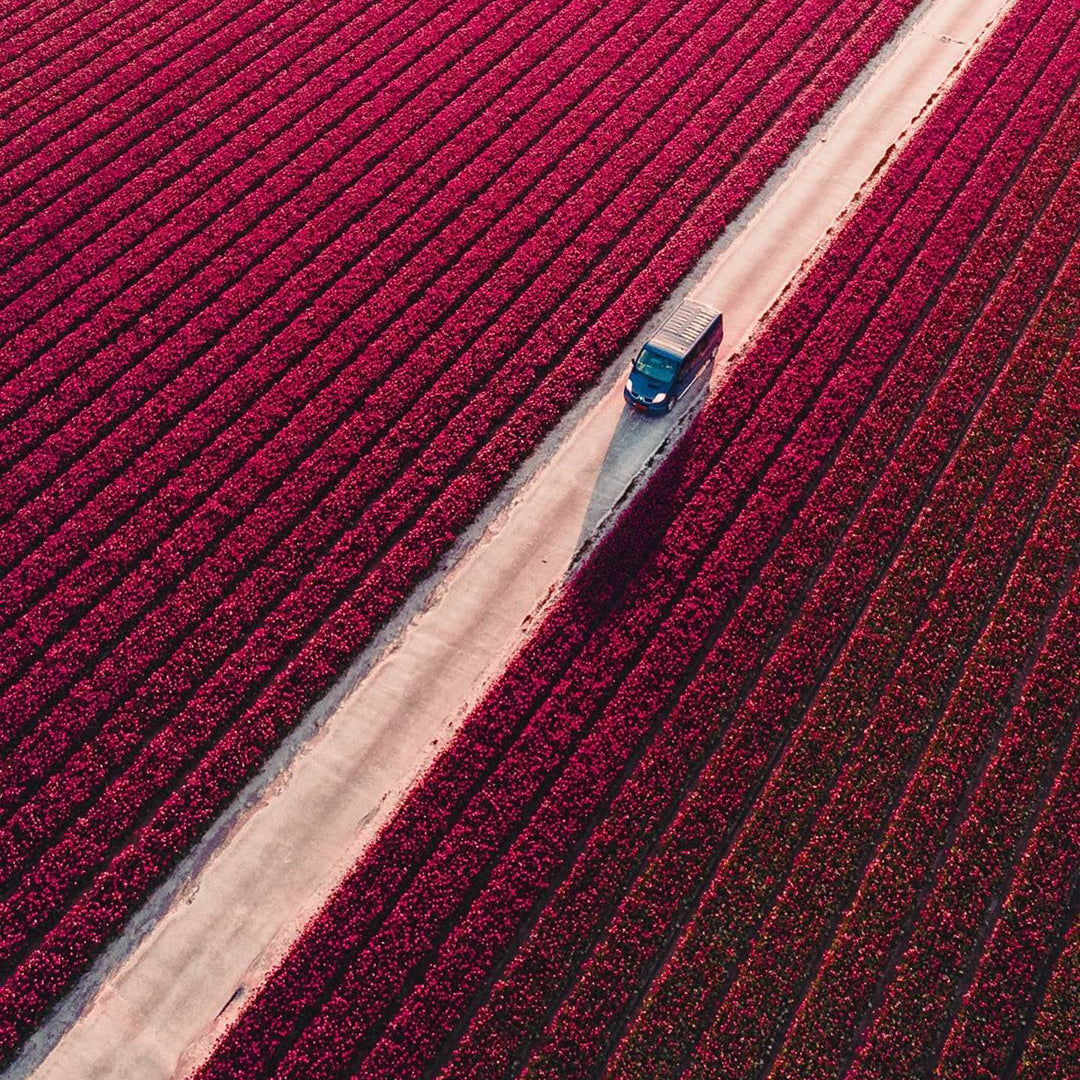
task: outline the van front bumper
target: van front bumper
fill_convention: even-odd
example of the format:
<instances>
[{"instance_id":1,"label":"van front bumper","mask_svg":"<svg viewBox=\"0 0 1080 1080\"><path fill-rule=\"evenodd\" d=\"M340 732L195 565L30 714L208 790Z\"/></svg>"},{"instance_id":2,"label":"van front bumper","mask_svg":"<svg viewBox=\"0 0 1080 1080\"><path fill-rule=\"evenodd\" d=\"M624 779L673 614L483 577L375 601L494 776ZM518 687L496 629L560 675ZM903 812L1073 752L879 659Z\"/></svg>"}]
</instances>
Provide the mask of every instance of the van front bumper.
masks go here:
<instances>
[{"instance_id":1,"label":"van front bumper","mask_svg":"<svg viewBox=\"0 0 1080 1080\"><path fill-rule=\"evenodd\" d=\"M665 411L666 402L655 404L651 402L646 402L624 389L623 395L625 400L635 411L652 415L662 415Z\"/></svg>"}]
</instances>

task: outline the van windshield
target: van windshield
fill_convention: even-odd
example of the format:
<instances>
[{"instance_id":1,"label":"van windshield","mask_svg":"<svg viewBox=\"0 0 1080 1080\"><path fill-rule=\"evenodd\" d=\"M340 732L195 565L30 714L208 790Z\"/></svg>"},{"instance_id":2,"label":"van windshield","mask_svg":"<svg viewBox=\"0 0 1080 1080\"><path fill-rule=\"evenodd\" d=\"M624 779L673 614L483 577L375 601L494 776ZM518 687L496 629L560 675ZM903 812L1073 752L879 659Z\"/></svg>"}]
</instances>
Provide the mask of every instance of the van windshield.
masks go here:
<instances>
[{"instance_id":1,"label":"van windshield","mask_svg":"<svg viewBox=\"0 0 1080 1080\"><path fill-rule=\"evenodd\" d=\"M646 346L642 350L634 364L635 369L649 377L661 381L669 380L676 372L678 361L673 357L665 353Z\"/></svg>"}]
</instances>

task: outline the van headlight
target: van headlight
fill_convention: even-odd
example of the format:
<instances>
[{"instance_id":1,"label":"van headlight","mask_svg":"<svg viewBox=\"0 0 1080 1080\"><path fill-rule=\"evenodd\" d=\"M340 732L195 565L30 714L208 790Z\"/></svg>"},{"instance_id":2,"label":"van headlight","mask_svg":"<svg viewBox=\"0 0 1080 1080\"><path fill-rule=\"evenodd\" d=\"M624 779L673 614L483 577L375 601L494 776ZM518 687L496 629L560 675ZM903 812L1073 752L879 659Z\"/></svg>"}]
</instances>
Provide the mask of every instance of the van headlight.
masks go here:
<instances>
[{"instance_id":1,"label":"van headlight","mask_svg":"<svg viewBox=\"0 0 1080 1080\"><path fill-rule=\"evenodd\" d=\"M652 402L654 404L659 404L665 401L668 395L664 392L661 392L653 397Z\"/></svg>"},{"instance_id":2,"label":"van headlight","mask_svg":"<svg viewBox=\"0 0 1080 1080\"><path fill-rule=\"evenodd\" d=\"M632 392L632 378L628 377L626 381L625 388L626 392Z\"/></svg>"}]
</instances>

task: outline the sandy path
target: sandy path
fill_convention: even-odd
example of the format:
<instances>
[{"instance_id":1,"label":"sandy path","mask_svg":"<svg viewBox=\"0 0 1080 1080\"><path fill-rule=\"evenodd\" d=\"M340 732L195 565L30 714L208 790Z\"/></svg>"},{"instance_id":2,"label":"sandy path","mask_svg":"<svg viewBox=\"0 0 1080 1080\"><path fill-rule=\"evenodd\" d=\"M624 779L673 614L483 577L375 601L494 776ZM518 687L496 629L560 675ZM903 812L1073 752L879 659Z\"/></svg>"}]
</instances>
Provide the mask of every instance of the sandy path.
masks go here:
<instances>
[{"instance_id":1,"label":"sandy path","mask_svg":"<svg viewBox=\"0 0 1080 1080\"><path fill-rule=\"evenodd\" d=\"M142 910L128 934L102 957L7 1073L12 1080L32 1074L42 1080L157 1080L183 1076L200 1058L392 810L397 800L512 654L587 542L704 400L704 377L668 419L651 420L626 411L620 395L626 367L644 332L601 386L573 412L531 460L503 499L454 551L437 586L421 593L305 721L192 855ZM809 135L777 178L729 228L646 331L687 293L709 301L725 312L726 338L712 383L719 381L736 353L859 194L885 155L905 136L976 42L1007 9L1011 0L924 0L888 47Z\"/></svg>"}]
</instances>

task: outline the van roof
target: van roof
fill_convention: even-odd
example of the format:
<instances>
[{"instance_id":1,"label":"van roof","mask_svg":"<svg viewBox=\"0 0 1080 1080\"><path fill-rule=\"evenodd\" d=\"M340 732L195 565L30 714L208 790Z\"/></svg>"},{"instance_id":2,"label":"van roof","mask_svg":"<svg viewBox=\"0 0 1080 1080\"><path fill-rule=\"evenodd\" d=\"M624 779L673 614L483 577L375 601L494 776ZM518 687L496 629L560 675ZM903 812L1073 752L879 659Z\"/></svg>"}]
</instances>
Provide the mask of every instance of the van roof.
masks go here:
<instances>
[{"instance_id":1,"label":"van roof","mask_svg":"<svg viewBox=\"0 0 1080 1080\"><path fill-rule=\"evenodd\" d=\"M683 359L700 339L712 326L720 314L718 310L696 301L684 300L647 343L672 355L679 359Z\"/></svg>"}]
</instances>

